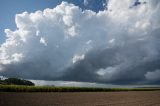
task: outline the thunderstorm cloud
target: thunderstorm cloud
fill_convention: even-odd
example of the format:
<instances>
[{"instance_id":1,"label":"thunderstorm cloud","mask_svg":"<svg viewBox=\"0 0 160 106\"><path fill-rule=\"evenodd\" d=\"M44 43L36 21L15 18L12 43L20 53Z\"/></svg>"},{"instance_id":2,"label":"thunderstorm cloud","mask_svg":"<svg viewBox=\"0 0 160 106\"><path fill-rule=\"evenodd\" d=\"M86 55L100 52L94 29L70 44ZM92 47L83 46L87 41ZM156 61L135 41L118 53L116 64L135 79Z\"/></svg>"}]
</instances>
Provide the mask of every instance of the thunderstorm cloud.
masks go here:
<instances>
[{"instance_id":1,"label":"thunderstorm cloud","mask_svg":"<svg viewBox=\"0 0 160 106\"><path fill-rule=\"evenodd\" d=\"M160 12L160 0L108 0L105 10L97 12L90 10L83 10L76 5L64 2L52 9L48 8L42 11L37 11L33 13L24 12L20 14L16 14L15 19L17 29L13 31L9 29L5 29L6 37L7 37L4 43L0 47L0 75L25 78L39 80L50 80L73 81L105 83L120 84L160 84ZM85 0L85 5L89 3Z\"/></svg>"}]
</instances>

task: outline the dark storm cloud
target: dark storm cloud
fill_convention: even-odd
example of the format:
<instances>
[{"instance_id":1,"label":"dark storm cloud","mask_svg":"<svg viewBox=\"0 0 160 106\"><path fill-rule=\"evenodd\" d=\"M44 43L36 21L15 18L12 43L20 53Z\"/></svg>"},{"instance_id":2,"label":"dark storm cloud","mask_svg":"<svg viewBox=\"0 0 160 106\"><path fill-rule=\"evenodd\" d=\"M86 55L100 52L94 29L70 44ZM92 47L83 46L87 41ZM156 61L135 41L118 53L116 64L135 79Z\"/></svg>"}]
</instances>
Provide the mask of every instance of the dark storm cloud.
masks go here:
<instances>
[{"instance_id":1,"label":"dark storm cloud","mask_svg":"<svg viewBox=\"0 0 160 106\"><path fill-rule=\"evenodd\" d=\"M152 72L156 70L156 69L160 69L160 58L157 58L160 56L158 53L157 57L147 60L148 54L147 52L143 50L143 49L147 42L135 42L121 47L109 48L104 49L104 46L99 49L92 51L91 51L87 54L86 55L84 60L79 61L75 64L67 69L62 79L70 81L76 80L74 81L94 82L104 83L121 84L147 84L151 82L146 82L146 76L147 72L151 71ZM105 79L105 75L98 75L97 73L100 69L104 69L104 72L106 69L106 74L110 74L106 76L113 76L109 78L111 79ZM108 67L112 67L116 68L116 70L114 74L107 73L107 69ZM158 84L160 82L156 81L157 85Z\"/></svg>"}]
</instances>

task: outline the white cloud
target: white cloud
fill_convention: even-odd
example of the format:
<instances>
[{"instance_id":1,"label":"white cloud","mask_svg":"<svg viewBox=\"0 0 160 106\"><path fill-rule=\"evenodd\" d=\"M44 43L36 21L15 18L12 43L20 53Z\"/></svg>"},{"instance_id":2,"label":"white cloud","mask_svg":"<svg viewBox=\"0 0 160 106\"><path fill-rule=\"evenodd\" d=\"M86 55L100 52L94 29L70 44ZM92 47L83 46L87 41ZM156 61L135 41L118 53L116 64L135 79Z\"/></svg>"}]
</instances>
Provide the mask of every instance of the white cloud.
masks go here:
<instances>
[{"instance_id":1,"label":"white cloud","mask_svg":"<svg viewBox=\"0 0 160 106\"><path fill-rule=\"evenodd\" d=\"M108 67L105 69L101 69L97 71L97 75L98 74L100 79L103 80L107 80L108 81L116 79L118 77L115 77L115 74L117 74L116 70L117 71L116 67Z\"/></svg>"},{"instance_id":2,"label":"white cloud","mask_svg":"<svg viewBox=\"0 0 160 106\"><path fill-rule=\"evenodd\" d=\"M83 2L86 7L88 4L88 0L84 0L84 2Z\"/></svg>"},{"instance_id":3,"label":"white cloud","mask_svg":"<svg viewBox=\"0 0 160 106\"><path fill-rule=\"evenodd\" d=\"M106 88L104 87L109 88L117 88L122 86L120 86L109 84L105 85L105 84L89 83L85 82L81 82L67 81L52 81L38 80L30 80L34 83L35 83L36 86L45 86L43 85L47 86L45 85L50 86L61 86L65 87L63 86L76 87L100 87L101 88L103 87ZM130 86L125 86L128 87Z\"/></svg>"},{"instance_id":4,"label":"white cloud","mask_svg":"<svg viewBox=\"0 0 160 106\"><path fill-rule=\"evenodd\" d=\"M85 58L85 55L84 54L80 55L76 55L78 54L74 55L73 59L72 60L73 63L77 63L76 62L81 60Z\"/></svg>"},{"instance_id":5,"label":"white cloud","mask_svg":"<svg viewBox=\"0 0 160 106\"><path fill-rule=\"evenodd\" d=\"M47 46L47 44L46 40L42 37L40 39L40 43L45 44L43 45Z\"/></svg>"},{"instance_id":6,"label":"white cloud","mask_svg":"<svg viewBox=\"0 0 160 106\"><path fill-rule=\"evenodd\" d=\"M16 53L12 55L13 61L18 62L22 59L20 58L23 58L23 55L20 53Z\"/></svg>"},{"instance_id":7,"label":"white cloud","mask_svg":"<svg viewBox=\"0 0 160 106\"><path fill-rule=\"evenodd\" d=\"M115 39L111 39L110 41L109 39L109 43L114 43L115 41Z\"/></svg>"},{"instance_id":8,"label":"white cloud","mask_svg":"<svg viewBox=\"0 0 160 106\"><path fill-rule=\"evenodd\" d=\"M148 72L146 73L145 76L147 80L152 81L159 81L160 79L160 70L154 70L156 71Z\"/></svg>"},{"instance_id":9,"label":"white cloud","mask_svg":"<svg viewBox=\"0 0 160 106\"><path fill-rule=\"evenodd\" d=\"M0 48L0 72L7 76L20 76L26 78L48 80L63 80L105 82L121 83L119 81L129 81L127 83L145 80L143 79L144 75L149 71L146 71L145 64L151 70L160 69L159 61L160 51L159 46L160 22L159 15L160 9L160 4L157 0L153 1L149 0L145 0L146 4L142 3L136 6L133 6L135 0L125 0L121 1L113 0L109 0L108 5L108 10L96 12L89 10L82 11L78 6L64 2L52 9L46 9L42 11L37 11L33 13L24 12L20 14L17 14L15 19L17 28L14 32L7 28L5 31L7 38ZM132 72L132 78L127 76Z\"/></svg>"}]
</instances>

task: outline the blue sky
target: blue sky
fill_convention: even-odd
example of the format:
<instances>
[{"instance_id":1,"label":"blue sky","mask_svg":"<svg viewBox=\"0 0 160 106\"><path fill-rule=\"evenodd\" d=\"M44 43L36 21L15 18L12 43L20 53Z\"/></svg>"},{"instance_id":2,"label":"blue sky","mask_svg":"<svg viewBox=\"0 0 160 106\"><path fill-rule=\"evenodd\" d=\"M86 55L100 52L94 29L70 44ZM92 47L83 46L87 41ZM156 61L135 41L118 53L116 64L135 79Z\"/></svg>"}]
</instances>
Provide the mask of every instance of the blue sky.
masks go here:
<instances>
[{"instance_id":1,"label":"blue sky","mask_svg":"<svg viewBox=\"0 0 160 106\"><path fill-rule=\"evenodd\" d=\"M16 29L15 20L15 15L22 12L26 11L30 13L30 12L34 12L38 10L44 10L46 8L53 8L59 4L64 0L1 0L0 3L0 35L0 44L4 42L5 40L5 36L4 29L8 28L12 30L14 30ZM66 1L70 3L72 3L82 8L83 9L90 9L97 12L104 9L103 4L104 2L105 4L105 0L88 0L89 3L86 5L84 4L84 0L65 0Z\"/></svg>"}]
</instances>

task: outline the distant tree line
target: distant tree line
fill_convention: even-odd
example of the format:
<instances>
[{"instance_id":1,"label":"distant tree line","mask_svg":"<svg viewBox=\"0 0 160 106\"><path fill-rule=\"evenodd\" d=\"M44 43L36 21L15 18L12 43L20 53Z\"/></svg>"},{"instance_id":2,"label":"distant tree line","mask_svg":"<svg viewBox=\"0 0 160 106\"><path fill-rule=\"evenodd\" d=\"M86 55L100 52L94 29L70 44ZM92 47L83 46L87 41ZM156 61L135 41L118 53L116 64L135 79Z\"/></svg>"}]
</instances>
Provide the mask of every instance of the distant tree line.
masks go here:
<instances>
[{"instance_id":1,"label":"distant tree line","mask_svg":"<svg viewBox=\"0 0 160 106\"><path fill-rule=\"evenodd\" d=\"M0 80L0 84L3 85L23 85L34 86L34 83L30 81L22 79L16 78L9 78L2 80L1 78Z\"/></svg>"}]
</instances>

